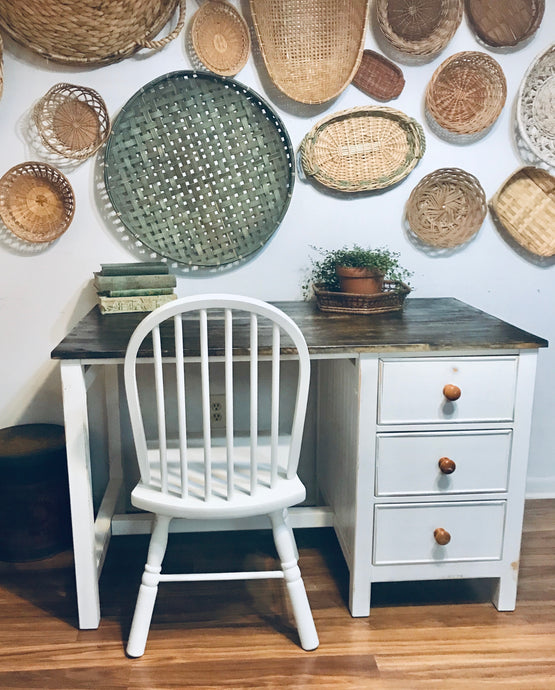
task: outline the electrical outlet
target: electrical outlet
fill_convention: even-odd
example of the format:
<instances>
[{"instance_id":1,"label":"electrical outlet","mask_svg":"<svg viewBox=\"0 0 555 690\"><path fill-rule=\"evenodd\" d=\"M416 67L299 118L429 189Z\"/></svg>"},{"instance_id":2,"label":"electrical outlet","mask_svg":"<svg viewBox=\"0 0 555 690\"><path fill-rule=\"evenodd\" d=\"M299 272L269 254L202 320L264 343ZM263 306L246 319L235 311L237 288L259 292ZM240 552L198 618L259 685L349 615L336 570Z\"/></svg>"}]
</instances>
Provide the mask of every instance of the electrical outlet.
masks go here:
<instances>
[{"instance_id":1,"label":"electrical outlet","mask_svg":"<svg viewBox=\"0 0 555 690\"><path fill-rule=\"evenodd\" d=\"M211 427L215 429L221 428L225 428L226 424L225 405L225 395L221 394L212 394L210 397L210 419Z\"/></svg>"}]
</instances>

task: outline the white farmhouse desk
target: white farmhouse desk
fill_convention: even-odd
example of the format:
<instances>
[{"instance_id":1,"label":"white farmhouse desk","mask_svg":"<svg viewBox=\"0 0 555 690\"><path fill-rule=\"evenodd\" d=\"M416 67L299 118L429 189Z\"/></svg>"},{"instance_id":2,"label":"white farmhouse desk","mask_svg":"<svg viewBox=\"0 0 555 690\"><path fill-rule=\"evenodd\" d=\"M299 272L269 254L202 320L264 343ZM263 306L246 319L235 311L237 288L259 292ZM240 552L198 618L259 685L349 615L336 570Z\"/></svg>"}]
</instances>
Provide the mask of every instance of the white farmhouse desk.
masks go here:
<instances>
[{"instance_id":1,"label":"white farmhouse desk","mask_svg":"<svg viewBox=\"0 0 555 690\"><path fill-rule=\"evenodd\" d=\"M350 572L350 609L353 616L369 615L371 582L447 578L496 578L499 584L493 601L499 610L513 610L515 605L537 349L548 342L458 301L457 299L407 299L403 312L367 316L321 313L312 302L277 302L299 325L306 338L313 362L316 399L316 479L322 498L321 505L301 507L291 510L292 526L334 526ZM118 373L131 332L144 314L101 315L94 307L51 353L61 366L79 620L80 628L96 628L100 620L98 581L111 534L147 532L149 524L144 515L115 515L122 479ZM110 477L100 506L95 515L92 495L87 390L99 370L105 375ZM198 530L200 525L176 520L175 530ZM245 527L261 527L260 523L246 521Z\"/></svg>"}]
</instances>

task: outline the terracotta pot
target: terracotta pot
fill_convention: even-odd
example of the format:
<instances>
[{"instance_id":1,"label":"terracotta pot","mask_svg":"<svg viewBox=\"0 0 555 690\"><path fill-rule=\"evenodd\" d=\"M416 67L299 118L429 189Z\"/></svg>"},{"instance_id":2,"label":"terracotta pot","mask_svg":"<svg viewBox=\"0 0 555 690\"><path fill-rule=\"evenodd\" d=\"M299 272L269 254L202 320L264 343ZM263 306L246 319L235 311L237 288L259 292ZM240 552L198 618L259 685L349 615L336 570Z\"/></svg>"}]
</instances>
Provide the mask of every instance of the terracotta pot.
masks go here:
<instances>
[{"instance_id":1,"label":"terracotta pot","mask_svg":"<svg viewBox=\"0 0 555 690\"><path fill-rule=\"evenodd\" d=\"M336 273L339 279L341 292L360 294L373 294L382 292L384 275L380 271L364 268L354 267L336 266Z\"/></svg>"}]
</instances>

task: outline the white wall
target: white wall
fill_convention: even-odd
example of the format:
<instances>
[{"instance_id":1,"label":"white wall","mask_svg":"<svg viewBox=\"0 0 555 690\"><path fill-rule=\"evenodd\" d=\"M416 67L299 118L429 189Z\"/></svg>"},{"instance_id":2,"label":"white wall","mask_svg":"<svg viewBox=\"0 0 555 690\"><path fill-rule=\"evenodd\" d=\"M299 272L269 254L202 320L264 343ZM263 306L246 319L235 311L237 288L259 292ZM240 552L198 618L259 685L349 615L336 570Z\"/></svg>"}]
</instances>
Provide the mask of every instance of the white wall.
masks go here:
<instances>
[{"instance_id":1,"label":"white wall","mask_svg":"<svg viewBox=\"0 0 555 690\"><path fill-rule=\"evenodd\" d=\"M281 226L266 247L244 265L206 274L179 272L178 291L180 295L207 291L232 291L252 294L265 299L300 299L300 287L311 245L332 247L354 242L389 247L400 252L403 264L413 271L414 297L453 296L555 342L555 321L552 315L555 284L553 262L533 262L521 256L500 237L489 216L474 241L448 256L436 256L415 246L403 231L403 207L413 186L426 174L440 167L458 166L478 176L489 200L505 178L521 165L513 138L514 110L517 91L526 68L555 38L555 0L547 0L544 20L534 39L516 52L492 53L479 44L464 19L454 38L442 55L424 66L402 66L407 85L399 98L389 104L418 119L425 127L428 151L416 169L397 187L380 194L353 199L319 192L309 183L297 179L290 208ZM90 278L101 262L144 260L150 256L134 250L121 234L106 224L95 201L98 167L95 158L65 171L75 191L77 208L72 225L62 237L48 246L21 246L6 229L0 227L0 362L0 427L27 422L62 422L60 383L56 364L49 359L50 352L69 330L96 302ZM29 132L29 115L33 105L53 84L63 81L88 86L100 91L113 118L136 89L163 73L192 67L183 35L158 54L146 57L140 55L99 69L68 68L39 58L5 37L4 64L4 92L0 105L0 175L16 164L39 157ZM494 56L505 70L508 86L507 105L488 136L470 145L451 144L437 137L424 122L423 91L434 70L446 57L460 50L484 50ZM555 349L540 351L529 469L528 493L555 493L555 399L551 391L555 377ZM350 85L336 101L322 106L301 106L281 96L269 82L258 55L236 77L275 104L296 149L304 135L324 114L373 101ZM367 35L367 47L378 48L372 26ZM188 3L188 21L198 6L197 1ZM233 1L247 15L246 2Z\"/></svg>"}]
</instances>

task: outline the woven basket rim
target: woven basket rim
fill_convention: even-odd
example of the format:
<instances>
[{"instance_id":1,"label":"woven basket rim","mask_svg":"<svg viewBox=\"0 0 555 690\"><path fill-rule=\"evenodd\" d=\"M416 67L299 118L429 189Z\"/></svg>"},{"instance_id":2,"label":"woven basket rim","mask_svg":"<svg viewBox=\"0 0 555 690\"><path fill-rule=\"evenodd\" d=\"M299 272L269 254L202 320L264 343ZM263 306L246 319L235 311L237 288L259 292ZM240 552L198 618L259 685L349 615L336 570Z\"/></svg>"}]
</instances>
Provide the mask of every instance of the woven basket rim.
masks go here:
<instances>
[{"instance_id":1,"label":"woven basket rim","mask_svg":"<svg viewBox=\"0 0 555 690\"><path fill-rule=\"evenodd\" d=\"M531 13L530 21L527 27L520 31L514 32L515 27L513 22L507 29L506 36L511 38L501 40L495 37L495 31L500 29L497 16L497 21L489 22L489 26L477 16L473 8L473 0L466 0L466 14L470 25L475 34L487 45L495 48L508 47L513 47L526 40L532 36L538 29L543 18L545 7L545 0L528 0L528 5L535 5L535 12ZM501 17L509 17L514 18L515 14L507 4L506 0L502 4L498 2L493 4L502 8ZM479 0L478 5L483 7L485 0ZM493 3L489 3L490 8Z\"/></svg>"},{"instance_id":2,"label":"woven basket rim","mask_svg":"<svg viewBox=\"0 0 555 690\"><path fill-rule=\"evenodd\" d=\"M199 7L192 18L191 35L193 46L198 58L206 68L221 76L232 76L238 73L245 65L249 58L251 46L249 27L237 9L226 0L210 0ZM239 57L235 62L230 62L224 67L215 64L207 54L200 31L201 23L207 23L223 14L230 20L234 30L243 41L243 48ZM219 51L223 57L226 51Z\"/></svg>"},{"instance_id":3,"label":"woven basket rim","mask_svg":"<svg viewBox=\"0 0 555 690\"><path fill-rule=\"evenodd\" d=\"M263 30L263 19L268 14L267 9L270 0L249 0L252 21L265 66L274 85L284 94L295 101L311 105L325 103L337 97L351 82L360 64L366 35L369 0L350 0L360 6L361 21L359 25L355 25L347 34L350 38L356 35L356 40L350 53L351 58L348 64L333 48L332 39L336 32L337 21L324 23L328 32L320 42L317 31L311 36L312 46L323 45L327 50L322 63L326 68L324 77L318 79L313 72L313 66L319 62L316 48L312 47L311 54L304 53L299 67L291 58L289 49L287 53L287 70L283 70L283 64L273 60L269 53L272 46ZM313 0L311 17L318 16L316 11L317 7L323 15L329 8L329 0ZM293 4L285 0L271 0L274 4L281 3L281 8L285 13ZM342 74L342 81L337 84L329 77L336 73ZM311 96L305 93L307 82L311 85ZM297 66L298 70L291 75L291 65ZM295 41L295 36L290 36L288 45ZM258 2L263 10L260 14L257 8ZM288 25L282 20L282 26Z\"/></svg>"},{"instance_id":4,"label":"woven basket rim","mask_svg":"<svg viewBox=\"0 0 555 690\"><path fill-rule=\"evenodd\" d=\"M11 167L0 179L0 217L7 228L15 235L21 239L35 243L43 243L50 242L59 237L67 230L73 219L75 208L75 199L73 190L69 181L61 172L54 167L46 163L38 161L28 161ZM51 191L55 191L66 213L63 222L59 223L58 227L49 232L37 230L22 226L13 216L6 198L15 181L23 175L40 180L46 178L48 182L55 181L48 185Z\"/></svg>"}]
</instances>

